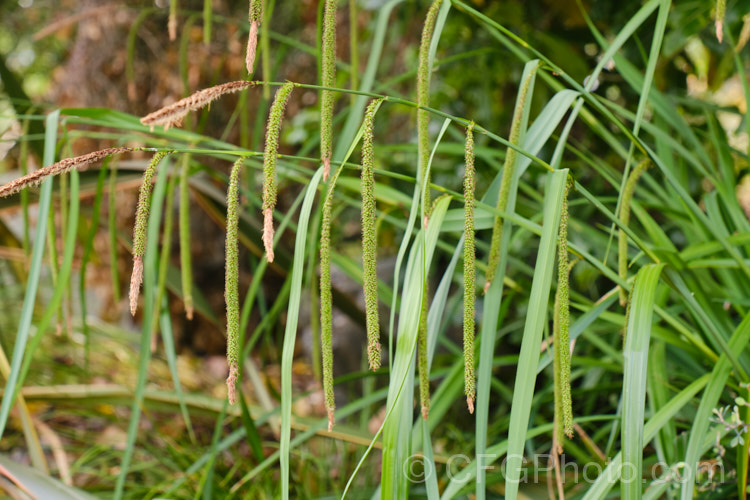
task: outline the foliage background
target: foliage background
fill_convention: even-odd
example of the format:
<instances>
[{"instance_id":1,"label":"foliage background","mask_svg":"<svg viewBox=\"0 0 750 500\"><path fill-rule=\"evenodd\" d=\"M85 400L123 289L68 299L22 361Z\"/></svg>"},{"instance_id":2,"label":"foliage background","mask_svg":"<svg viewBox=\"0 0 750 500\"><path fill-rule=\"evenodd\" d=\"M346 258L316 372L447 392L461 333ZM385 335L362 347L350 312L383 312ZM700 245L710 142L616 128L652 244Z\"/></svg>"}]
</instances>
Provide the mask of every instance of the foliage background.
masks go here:
<instances>
[{"instance_id":1,"label":"foliage background","mask_svg":"<svg viewBox=\"0 0 750 500\"><path fill-rule=\"evenodd\" d=\"M34 128L42 115L55 108L103 108L142 116L195 90L238 78L243 73L247 3L214 0L211 43L204 44L203 2L180 2L178 40L169 41L166 29L168 5L157 2L53 2L23 0L0 5L0 55L33 103L28 127L13 94L0 95L0 180L14 179L22 162L38 167L41 158L23 153L41 146L42 136ZM182 479L174 495L187 498L197 491L220 496L244 474L276 450L278 422L256 425L235 415L226 418L224 405L223 223L207 200L190 204L194 281L205 300L205 310L192 322L184 318L179 292L169 296L180 378L190 398L195 435L192 440L177 408L152 394L138 437L133 470L126 487L129 497L157 496ZM118 268L122 297L131 266L125 238L119 237L117 260L108 260L110 233L103 220L93 239L94 252L84 280L89 306L90 358L85 355L76 276L57 325L62 336L47 335L25 384L41 389L31 408L46 444L58 439L66 454L74 485L107 497L113 489L129 417L128 396L96 392L111 382L132 388L137 373L139 316L133 322L113 290L111 266ZM727 165L732 186L742 186L747 164L746 103L732 52L713 37L712 2L677 2L671 7L662 52L654 73L655 89L665 93L683 121L695 129L708 156ZM453 9L443 30L431 90L431 106L456 116L470 118L502 136L507 136L523 65L467 16ZM512 30L582 83L602 54L582 11L610 42L642 2L510 1L473 0L467 3ZM381 403L375 403L343 422L337 438L315 437L294 452L292 472L296 495L309 498L340 493L382 415ZM263 80L317 83L319 2L277 0L271 24L270 74L256 73ZM252 354L261 378L246 385L254 416L275 406L278 397L285 308L272 313L290 268L272 265L263 280L247 331L262 327ZM604 344L582 346L576 415L616 414L622 383L617 354L624 310L603 314L591 331L605 336ZM427 2L406 2L393 12L375 87L380 93L414 99L418 43ZM577 180L613 210L624 160L608 139L580 120L573 127L562 167L570 168ZM255 91L219 100L187 126L206 136L261 152L269 97ZM0 203L2 246L0 342L5 353L11 353L24 291L24 240L18 199ZM337 386L344 401L355 401L387 385L387 374L366 377L361 361L362 312L355 283L342 272L334 285L351 298L338 314L349 339L337 347L337 374L352 376ZM415 115L387 105L379 114L376 127L378 161L381 169L415 175ZM511 253L509 304L500 332L503 355L519 352L537 241L520 239ZM324 414L318 388L319 368L314 354L315 296L304 295L301 341L294 368L295 414L312 420ZM281 148L284 154L314 157L318 130L317 91L298 89L288 107ZM608 239L611 221L591 204L577 202L570 240L614 267L615 256ZM475 429L458 393L433 434L436 455L447 456L473 447ZM684 212L660 199L652 185L664 182L656 175L647 179L642 201L655 223L680 250L695 242ZM127 138L145 146L149 142L137 133L119 132L84 121L69 127L66 156L87 153ZM132 228L138 169L147 156L136 154L119 162L122 168L117 178L115 230L125 236ZM495 372L488 442L507 432L515 364L502 359ZM461 135L451 130L433 164L433 183L449 191L462 191ZM589 306L615 285L587 262L575 266L570 280L578 302ZM434 365L435 388L454 361L460 342L460 295L452 296L452 312ZM338 210L334 247L354 264L359 258L359 212L351 207ZM516 213L539 223L546 172L531 168L524 179ZM639 96L616 70L604 72L596 95L634 112ZM700 356L674 347L667 371L676 387L710 369ZM381 186L392 188L382 214L405 222L413 181L382 177ZM489 186L506 152L480 134L477 138L479 186ZM619 53L638 68L645 68L656 22L653 15ZM338 87L350 85L349 13L343 2L338 21ZM196 183L223 191L228 163L207 155L195 161ZM360 62L364 65L372 39L375 16L383 1L359 2ZM701 202L715 187L678 159L673 167L692 198ZM19 463L32 463L17 420L3 436L0 450ZM402 236L401 226L380 220L379 257L391 266ZM159 349L149 369L149 389L171 391L172 383L165 352ZM243 493L248 498L276 490L278 469L269 463ZM96 171L83 174L82 228L93 219ZM241 291L251 285L261 254L254 248L242 250ZM738 38L748 2L729 2L726 28ZM372 456L358 480L366 493L378 483L378 456ZM300 194L300 182L281 183L280 208L288 211ZM695 279L709 291L721 290L727 277L710 269ZM531 112L535 117L555 93L548 85L537 85ZM258 437L217 451L217 442L239 429ZM618 448L605 425L600 433L593 424L588 429L606 453ZM739 323L746 305L735 294L726 324ZM662 290L664 306L690 325L691 317ZM452 255L444 249L436 254L435 276L441 276ZM49 297L55 277L45 270L40 302ZM548 374L536 383L541 399L551 399ZM280 240L281 255L295 252L292 232ZM592 453L582 442L573 442L573 453L582 461ZM646 118L669 133L671 127L649 109ZM64 217L56 217L59 251L63 250ZM209 465L186 474L187 468L208 453ZM749 212L748 192L738 189L736 202ZM490 490L502 494L503 482L492 474ZM336 109L343 118L349 97L341 96ZM174 236L171 263L179 266L179 249ZM676 421L679 431L688 428L690 412ZM544 407L538 422L551 422L551 408ZM637 226L637 232L651 244L649 229ZM75 252L74 269L79 272L83 252ZM549 160L553 146L547 145L538 155ZM735 292L741 296L749 287L741 279ZM612 123L601 122L606 132L618 134ZM58 458L49 461L54 473L60 474ZM721 400L731 402L738 385ZM260 223L253 213L249 233ZM58 212L64 216L65 202L57 201ZM55 394L51 388L76 384Z\"/></svg>"}]
</instances>

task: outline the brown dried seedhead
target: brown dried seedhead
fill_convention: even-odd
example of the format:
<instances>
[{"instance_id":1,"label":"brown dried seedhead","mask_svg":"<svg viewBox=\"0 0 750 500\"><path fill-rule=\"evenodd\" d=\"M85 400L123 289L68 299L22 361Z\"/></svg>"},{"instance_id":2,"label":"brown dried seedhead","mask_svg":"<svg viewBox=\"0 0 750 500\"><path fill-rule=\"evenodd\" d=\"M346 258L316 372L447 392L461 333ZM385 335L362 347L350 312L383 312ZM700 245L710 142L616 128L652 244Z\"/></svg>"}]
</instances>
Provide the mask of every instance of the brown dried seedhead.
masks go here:
<instances>
[{"instance_id":1,"label":"brown dried seedhead","mask_svg":"<svg viewBox=\"0 0 750 500\"><path fill-rule=\"evenodd\" d=\"M14 194L26 187L37 185L46 178L68 172L74 169L80 171L84 170L91 164L100 161L109 156L134 150L133 148L123 147L117 148L108 148L72 158L68 158L30 173L22 177L8 183L0 187L0 197L6 197Z\"/></svg>"},{"instance_id":2,"label":"brown dried seedhead","mask_svg":"<svg viewBox=\"0 0 750 500\"><path fill-rule=\"evenodd\" d=\"M230 82L219 85L198 91L193 94L174 103L149 114L140 120L142 124L150 126L152 131L155 125L163 125L165 130L175 126L181 126L186 115L191 111L199 110L223 95L236 92L257 84L256 82L243 80Z\"/></svg>"}]
</instances>

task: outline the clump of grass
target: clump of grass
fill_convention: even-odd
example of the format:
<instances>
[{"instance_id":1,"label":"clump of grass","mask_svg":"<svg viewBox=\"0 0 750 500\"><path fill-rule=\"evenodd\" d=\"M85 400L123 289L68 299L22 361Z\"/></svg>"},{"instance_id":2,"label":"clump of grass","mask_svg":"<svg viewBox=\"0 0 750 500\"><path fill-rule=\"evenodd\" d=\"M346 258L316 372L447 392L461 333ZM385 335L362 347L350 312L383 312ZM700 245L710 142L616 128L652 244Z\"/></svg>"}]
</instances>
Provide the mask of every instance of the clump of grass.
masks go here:
<instances>
[{"instance_id":1,"label":"clump of grass","mask_svg":"<svg viewBox=\"0 0 750 500\"><path fill-rule=\"evenodd\" d=\"M239 190L240 172L245 158L239 158L234 164L231 171L227 195L226 240L225 259L225 291L227 334L227 359L229 367L229 375L227 379L228 397L230 404L235 404L237 395L236 386L239 375L239 347L240 323L238 281L239 272L238 255Z\"/></svg>"},{"instance_id":2,"label":"clump of grass","mask_svg":"<svg viewBox=\"0 0 750 500\"><path fill-rule=\"evenodd\" d=\"M377 283L377 262L376 201L374 191L375 184L374 177L374 152L373 125L375 113L383 100L379 99L371 101L365 113L362 153L361 192L362 200L362 235L363 257L363 277L366 309L367 349L369 366L371 370L379 369L381 362L381 350L379 340L379 326Z\"/></svg>"},{"instance_id":3,"label":"clump of grass","mask_svg":"<svg viewBox=\"0 0 750 500\"><path fill-rule=\"evenodd\" d=\"M0 187L0 197L6 197L14 194L27 187L36 186L46 178L66 173L74 169L80 171L84 170L93 163L98 162L110 156L126 152L133 151L133 148L123 147L116 148L108 148L72 158L65 159L30 173L12 181Z\"/></svg>"},{"instance_id":4,"label":"clump of grass","mask_svg":"<svg viewBox=\"0 0 750 500\"><path fill-rule=\"evenodd\" d=\"M259 26L262 20L262 4L261 0L251 0L249 6L249 14L248 19L250 23L250 28L246 53L246 67L248 75L252 75L254 71L254 64L256 56L258 37L258 32Z\"/></svg>"},{"instance_id":5,"label":"clump of grass","mask_svg":"<svg viewBox=\"0 0 750 500\"><path fill-rule=\"evenodd\" d=\"M475 223L474 219L475 197L475 190L474 141L473 134L474 122L467 127L465 145L464 206L464 234L465 238L464 247L464 311L463 334L463 345L465 380L465 393L469 412L474 413L474 402L476 395L474 363L475 309L475 276L476 272L475 265Z\"/></svg>"},{"instance_id":6,"label":"clump of grass","mask_svg":"<svg viewBox=\"0 0 750 500\"><path fill-rule=\"evenodd\" d=\"M417 102L420 108L429 106L430 69L429 52L435 25L442 0L435 0L431 5L426 16L420 41L417 74ZM430 182L427 169L430 154L429 137L429 112L421 108L417 112L418 130L418 153L420 180L423 184L425 189L424 196L426 211L425 218L430 216Z\"/></svg>"},{"instance_id":7,"label":"clump of grass","mask_svg":"<svg viewBox=\"0 0 750 500\"><path fill-rule=\"evenodd\" d=\"M336 0L326 0L323 25L322 56L322 87L334 87L336 71L335 62L336 32ZM327 90L321 90L321 127L320 131L321 143L321 160L324 166L323 179L327 180L330 174L330 164L332 153L332 126L335 95L333 91Z\"/></svg>"},{"instance_id":8,"label":"clump of grass","mask_svg":"<svg viewBox=\"0 0 750 500\"><path fill-rule=\"evenodd\" d=\"M155 126L160 125L164 126L165 131L174 126L178 127L182 125L184 118L188 113L202 108L209 104L213 101L226 94L233 93L255 85L257 82L247 81L233 81L201 90L168 106L164 107L141 118L140 122L144 125L149 125L152 131Z\"/></svg>"},{"instance_id":9,"label":"clump of grass","mask_svg":"<svg viewBox=\"0 0 750 500\"><path fill-rule=\"evenodd\" d=\"M263 238L267 259L269 263L274 261L273 240L274 235L273 218L273 212L277 200L276 167L279 143L279 139L285 106L294 87L293 82L287 82L278 89L269 113L266 135L263 172L264 173L262 210L264 215Z\"/></svg>"},{"instance_id":10,"label":"clump of grass","mask_svg":"<svg viewBox=\"0 0 750 500\"><path fill-rule=\"evenodd\" d=\"M554 348L553 367L555 412L554 423L555 440L558 454L562 452L563 434L572 437L573 431L572 404L570 382L570 372L571 368L569 330L570 321L569 308L569 276L570 268L567 237L568 217L568 194L570 185L567 184L563 198L560 219L558 246L558 284L555 299L553 325L553 344Z\"/></svg>"},{"instance_id":11,"label":"clump of grass","mask_svg":"<svg viewBox=\"0 0 750 500\"><path fill-rule=\"evenodd\" d=\"M488 291L496 273L499 262L504 220L496 215L494 219L489 259L484 292ZM513 179L517 154L516 149L508 147L504 164L500 190L497 202L497 211L504 212L507 208L511 185ZM537 70L538 66L530 72L529 78L524 81L521 87L514 111L509 139L510 143L515 146L519 146L525 104L528 94L531 78Z\"/></svg>"},{"instance_id":12,"label":"clump of grass","mask_svg":"<svg viewBox=\"0 0 750 500\"><path fill-rule=\"evenodd\" d=\"M135 315L137 308L139 294L143 276L143 257L145 253L147 224L150 208L151 200L152 180L158 166L163 159L171 153L168 151L158 151L153 157L144 173L141 184L134 228L133 245L133 269L131 278L129 298L131 315Z\"/></svg>"},{"instance_id":13,"label":"clump of grass","mask_svg":"<svg viewBox=\"0 0 750 500\"><path fill-rule=\"evenodd\" d=\"M629 175L625 185L619 215L622 225L627 226L629 222L632 198L639 179L645 170L649 168L651 164L650 159L645 159L637 165ZM618 267L619 275L623 280L627 280L628 262L628 246L627 235L624 230L620 229L618 243ZM621 306L625 306L628 300L626 291L620 286L620 302Z\"/></svg>"}]
</instances>

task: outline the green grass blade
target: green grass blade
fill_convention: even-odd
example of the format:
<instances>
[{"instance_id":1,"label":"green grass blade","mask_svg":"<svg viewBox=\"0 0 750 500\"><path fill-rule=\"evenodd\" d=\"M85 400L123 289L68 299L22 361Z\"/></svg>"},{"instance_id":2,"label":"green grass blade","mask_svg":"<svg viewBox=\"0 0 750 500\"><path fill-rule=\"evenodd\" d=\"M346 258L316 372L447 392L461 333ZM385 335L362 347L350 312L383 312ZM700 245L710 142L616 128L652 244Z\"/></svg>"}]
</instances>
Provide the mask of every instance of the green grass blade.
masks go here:
<instances>
[{"instance_id":1,"label":"green grass blade","mask_svg":"<svg viewBox=\"0 0 750 500\"><path fill-rule=\"evenodd\" d=\"M163 297L160 309L159 318L162 341L174 387L179 403L181 413L188 431L188 434L192 443L197 443L196 437L185 400L185 396L179 376L177 365L177 356L174 341L173 331L171 318L166 297Z\"/></svg>"},{"instance_id":2,"label":"green grass blade","mask_svg":"<svg viewBox=\"0 0 750 500\"><path fill-rule=\"evenodd\" d=\"M411 237L418 214L418 210L412 209L409 213L409 217L404 234L401 241L397 255L394 269L393 288L389 320L388 340L389 344L389 364L393 363L393 331L397 306L400 277L404 257L411 241ZM432 161L439 145L450 123L450 120L445 120L437 137L427 165L427 173L431 170ZM422 188L418 182L415 182L415 187L410 207L416 207L421 196Z\"/></svg>"},{"instance_id":3,"label":"green grass blade","mask_svg":"<svg viewBox=\"0 0 750 500\"><path fill-rule=\"evenodd\" d=\"M679 463L675 464L670 463L670 467L666 471L663 479L656 480L651 483L643 495L643 500L657 500L665 497L666 491L674 486L674 482L670 481L669 477L674 470L678 470L682 471L683 464ZM700 453L702 454L713 448L716 442L717 438L720 439L724 437L728 431L720 426L715 426L703 435ZM687 480L683 475L678 480L683 481Z\"/></svg>"},{"instance_id":4,"label":"green grass blade","mask_svg":"<svg viewBox=\"0 0 750 500\"><path fill-rule=\"evenodd\" d=\"M264 458L260 436L258 432L257 427L250 413L244 394L241 391L239 400L241 408L241 420L253 455L258 462L262 462Z\"/></svg>"},{"instance_id":5,"label":"green grass blade","mask_svg":"<svg viewBox=\"0 0 750 500\"><path fill-rule=\"evenodd\" d=\"M643 442L647 443L655 437L658 431L670 421L698 392L705 387L709 380L710 376L706 374L693 382L674 397L655 414L650 418L643 428ZM622 472L623 458L621 451L615 455L599 477L588 489L583 497L583 500L604 499L610 490L619 480Z\"/></svg>"},{"instance_id":6,"label":"green grass blade","mask_svg":"<svg viewBox=\"0 0 750 500\"><path fill-rule=\"evenodd\" d=\"M387 499L391 489L395 489L397 481L407 479L399 475L399 467L404 466L405 455L399 456L398 442L400 437L402 442L410 444L411 440L405 436L411 429L411 404L413 400L414 370L414 355L416 351L417 329L421 308L422 293L424 289L422 273L424 265L428 265L431 260L450 199L442 198L436 205L428 224L424 238L416 238L416 243L412 247L407 265L406 278L400 312L398 331L398 342L389 383L386 417L348 480L342 498L345 497L353 481L376 441L383 433L384 457L381 485ZM395 413L400 420L391 417ZM405 425L404 415L409 419ZM422 264L415 270L416 263ZM386 482L386 487L382 487L382 482Z\"/></svg>"},{"instance_id":7,"label":"green grass blade","mask_svg":"<svg viewBox=\"0 0 750 500\"><path fill-rule=\"evenodd\" d=\"M490 391L492 377L492 362L494 353L498 314L501 306L512 224L506 217L502 222L502 238L499 244L499 250L496 270L490 288L486 291L483 301L484 314L479 334L479 360L476 372L476 423L475 452L478 457L486 453ZM525 65L522 77L522 85L526 87L525 100L521 101L523 92L519 92L516 101L516 106L524 106L520 114L513 114L520 117L521 123L518 138L524 146L527 132L526 128L534 91L535 77L539 64L539 60L532 60ZM510 182L505 209L507 213L514 213L519 179L529 164L515 156L515 165L507 165L503 168L515 168L512 177L506 178ZM478 500L485 500L485 470L480 468L476 477L476 492ZM493 195L492 203L496 204L497 197L503 188L498 184L497 195ZM504 171L502 180L506 180ZM483 197L482 202L486 201Z\"/></svg>"},{"instance_id":8,"label":"green grass blade","mask_svg":"<svg viewBox=\"0 0 750 500\"><path fill-rule=\"evenodd\" d=\"M20 420L24 437L31 462L35 469L39 470L45 474L49 474L49 469L46 461L45 456L32 416L25 399L22 394L19 394L16 401ZM9 379L10 367L4 351L0 345L0 373L5 380Z\"/></svg>"},{"instance_id":9,"label":"green grass blade","mask_svg":"<svg viewBox=\"0 0 750 500\"><path fill-rule=\"evenodd\" d=\"M408 456L411 443L409 436L412 425L412 413L413 391L403 388L410 388L414 377L415 363L414 354L416 350L418 327L421 317L425 275L432 259L442 223L450 198L446 197L437 202L429 221L427 229L422 231L422 237L416 239L407 264L399 318L397 342L390 378L386 418L383 424L383 456L381 482L381 493L383 498L408 498L408 480L402 473L404 464Z\"/></svg>"},{"instance_id":10,"label":"green grass blade","mask_svg":"<svg viewBox=\"0 0 750 500\"><path fill-rule=\"evenodd\" d=\"M93 248L93 240L99 230L99 224L104 186L104 182L108 170L107 166L109 159L108 157L103 163L97 179L96 192L92 210L92 219L88 234L85 242L83 255L80 268L79 291L83 334L85 338L85 355L86 365L88 365L90 350L90 343L88 325L86 319L87 314L86 287L86 270Z\"/></svg>"},{"instance_id":11,"label":"green grass blade","mask_svg":"<svg viewBox=\"0 0 750 500\"><path fill-rule=\"evenodd\" d=\"M120 303L120 291L118 265L117 250L116 201L117 173L117 168L115 163L110 168L110 173L108 187L108 223L109 245L109 257L110 277L112 282L113 294L113 299L115 303Z\"/></svg>"},{"instance_id":12,"label":"green grass blade","mask_svg":"<svg viewBox=\"0 0 750 500\"><path fill-rule=\"evenodd\" d=\"M61 306L63 297L69 287L73 261L77 240L77 232L79 216L79 173L73 169L70 173L70 204L64 244L63 257L57 282L51 299L45 310L44 314L38 324L36 333L29 342L25 353L19 379L15 387L15 392L19 391L27 374L35 353L52 319ZM9 383L7 387L12 387Z\"/></svg>"},{"instance_id":13,"label":"green grass blade","mask_svg":"<svg viewBox=\"0 0 750 500\"><path fill-rule=\"evenodd\" d=\"M380 60L385 39L388 32L390 15L396 5L405 0L391 0L379 9L375 27L372 37L372 42L369 52L369 56L365 72L360 83L359 90L365 92L370 91L373 87L377 71L380 65ZM347 151L348 145L352 143L363 118L365 109L369 98L363 95L357 95L354 103L351 107L345 123L337 138L333 156L334 160L340 160Z\"/></svg>"},{"instance_id":14,"label":"green grass blade","mask_svg":"<svg viewBox=\"0 0 750 500\"><path fill-rule=\"evenodd\" d=\"M621 442L623 461L621 484L621 498L639 500L642 495L641 471L643 460L642 452L645 444L643 434L647 377L648 355L655 294L663 264L651 264L641 268L636 276L629 311L624 351L625 362L622 401L622 423Z\"/></svg>"},{"instance_id":15,"label":"green grass blade","mask_svg":"<svg viewBox=\"0 0 750 500\"><path fill-rule=\"evenodd\" d=\"M289 500L289 470L291 423L292 389L292 368L302 288L302 280L304 272L306 241L310 216L318 185L322 177L322 168L320 168L313 177L308 186L301 210L297 230L295 245L294 261L292 271L292 287L290 293L282 354L281 375L282 379L281 390L281 413L282 423L280 443L281 465L281 494L283 500Z\"/></svg>"},{"instance_id":16,"label":"green grass blade","mask_svg":"<svg viewBox=\"0 0 750 500\"><path fill-rule=\"evenodd\" d=\"M639 134L642 121L652 84L657 61L660 53L667 22L671 0L661 0L657 17L657 20L652 41L650 54L641 89L635 119L633 125L633 135L637 137ZM630 170L630 165L635 147L635 143L631 143L619 191L618 200L615 211L619 215L626 184ZM614 225L611 225L610 240L614 235Z\"/></svg>"},{"instance_id":17,"label":"green grass blade","mask_svg":"<svg viewBox=\"0 0 750 500\"><path fill-rule=\"evenodd\" d=\"M690 430L684 461L684 467L681 471L683 481L681 491L681 499L686 500L693 498L697 465L703 450L703 440L708 430L713 409L717 406L728 380L732 366L726 355L722 354L712 370L709 381L693 420L693 424ZM734 352L742 353L750 339L750 315L747 315L735 331L729 341L729 349Z\"/></svg>"},{"instance_id":18,"label":"green grass blade","mask_svg":"<svg viewBox=\"0 0 750 500\"><path fill-rule=\"evenodd\" d=\"M693 382L681 391L651 417L644 427L644 442L648 442L655 437L656 433L670 421L705 387L710 376L706 374ZM583 500L603 499L619 479L622 461L622 457L619 452L609 463L583 496ZM474 460L452 477L442 496L442 500L449 500L456 497L459 492L475 477L478 467L476 460ZM504 456L508 450L508 441L503 441L488 448L487 453L490 459L480 466L489 466ZM528 431L526 439L551 432L554 424L548 423ZM611 420L610 416L577 417L575 421L581 423L589 421Z\"/></svg>"},{"instance_id":19,"label":"green grass blade","mask_svg":"<svg viewBox=\"0 0 750 500\"><path fill-rule=\"evenodd\" d=\"M212 28L212 15L213 13L212 0L204 0L203 17L203 37L204 45L209 46L211 42Z\"/></svg>"},{"instance_id":20,"label":"green grass blade","mask_svg":"<svg viewBox=\"0 0 750 500\"><path fill-rule=\"evenodd\" d=\"M226 416L226 411L228 404L228 400L225 400L220 413L215 423L211 444L209 448L209 459L204 468L204 473L201 480L197 493L202 492L202 496L203 500L210 500L213 496L213 491L215 486L214 481L214 464L218 451L218 447Z\"/></svg>"},{"instance_id":21,"label":"green grass blade","mask_svg":"<svg viewBox=\"0 0 750 500\"><path fill-rule=\"evenodd\" d=\"M436 469L433 451L431 443L428 421L424 419L421 419L421 425L423 432L422 436L424 445L423 459L424 473L425 474L424 479L428 500L439 500L440 496L438 487Z\"/></svg>"},{"instance_id":22,"label":"green grass blade","mask_svg":"<svg viewBox=\"0 0 750 500\"><path fill-rule=\"evenodd\" d=\"M114 496L115 500L121 500L131 461L134 453L146 383L149 362L151 358L151 329L153 322L153 316L157 314L155 301L157 276L157 261L159 230L166 188L168 168L165 161L158 172L157 180L153 191L147 231L146 251L144 261L144 275L143 286L144 300L138 371L126 440L126 444L115 487Z\"/></svg>"},{"instance_id":23,"label":"green grass blade","mask_svg":"<svg viewBox=\"0 0 750 500\"><path fill-rule=\"evenodd\" d=\"M32 257L21 316L15 341L11 362L10 374L7 379L6 388L15 388L21 379L21 367L30 333L31 323L35 306L44 250L44 243L47 232L48 217L45 215L50 212L53 178L47 178L42 184L39 202L39 214L32 253ZM45 137L43 166L54 164L57 139L57 131L60 112L55 110L47 116L45 124ZM15 390L4 391L0 411L0 438L3 436L12 404L15 399Z\"/></svg>"},{"instance_id":24,"label":"green grass blade","mask_svg":"<svg viewBox=\"0 0 750 500\"><path fill-rule=\"evenodd\" d=\"M564 192L568 176L568 169L563 169L548 174L545 196L543 230L538 251L524 330L515 381L508 434L508 459L505 471L506 483L506 498L513 499L517 497L525 438L527 432L535 383L544 323L547 316L562 202ZM484 483L476 485L484 488Z\"/></svg>"}]
</instances>

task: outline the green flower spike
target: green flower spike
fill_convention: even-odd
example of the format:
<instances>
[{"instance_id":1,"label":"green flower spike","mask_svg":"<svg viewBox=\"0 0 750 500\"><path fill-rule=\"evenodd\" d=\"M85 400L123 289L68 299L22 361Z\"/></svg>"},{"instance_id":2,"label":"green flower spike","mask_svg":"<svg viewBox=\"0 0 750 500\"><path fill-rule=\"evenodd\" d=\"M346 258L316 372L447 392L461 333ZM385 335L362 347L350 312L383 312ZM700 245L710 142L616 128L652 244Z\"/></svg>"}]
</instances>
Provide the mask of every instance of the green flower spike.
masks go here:
<instances>
[{"instance_id":1,"label":"green flower spike","mask_svg":"<svg viewBox=\"0 0 750 500\"><path fill-rule=\"evenodd\" d=\"M295 84L287 82L278 89L269 113L266 136L263 171L264 175L263 190L263 201L262 206L264 219L263 234L263 241L268 262L273 262L274 258L273 243L274 232L273 221L273 212L277 199L276 168L280 134L282 121L286 104Z\"/></svg>"},{"instance_id":2,"label":"green flower spike","mask_svg":"<svg viewBox=\"0 0 750 500\"><path fill-rule=\"evenodd\" d=\"M336 59L335 53L336 41L336 0L326 0L323 27L322 54L322 87L334 87L336 71L335 63ZM330 174L330 165L332 154L332 125L335 95L333 91L322 89L321 94L321 160L324 166L323 175L323 180L327 180Z\"/></svg>"},{"instance_id":3,"label":"green flower spike","mask_svg":"<svg viewBox=\"0 0 750 500\"><path fill-rule=\"evenodd\" d=\"M261 0L250 0L248 21L250 22L250 28L246 53L246 67L248 75L252 75L254 71L254 64L256 56L256 52L258 39L258 31L262 18L262 4Z\"/></svg>"},{"instance_id":4,"label":"green flower spike","mask_svg":"<svg viewBox=\"0 0 750 500\"><path fill-rule=\"evenodd\" d=\"M230 404L235 404L237 395L236 385L239 375L239 347L240 323L238 280L239 275L238 252L239 193L239 186L240 172L244 162L244 158L239 158L232 167L227 195L226 239L225 292L227 331L227 360L229 367L229 375L227 379L228 397Z\"/></svg>"},{"instance_id":5,"label":"green flower spike","mask_svg":"<svg viewBox=\"0 0 750 500\"><path fill-rule=\"evenodd\" d=\"M553 358L554 378L554 391L555 411L554 424L555 438L558 448L556 452L561 454L565 434L570 438L573 433L572 404L570 382L570 372L571 368L569 330L570 319L569 314L569 276L570 268L567 238L568 214L568 184L564 194L562 205L558 244L558 285L555 300L553 324L553 340L554 354Z\"/></svg>"},{"instance_id":6,"label":"green flower spike","mask_svg":"<svg viewBox=\"0 0 750 500\"><path fill-rule=\"evenodd\" d=\"M431 5L426 16L423 28L419 50L417 76L417 102L420 108L429 107L430 71L429 51L438 14L443 0L435 0ZM429 112L423 109L417 109L418 143L419 178L425 187L424 199L427 210L424 223L426 228L427 220L430 214L430 181L427 175L427 166L429 162L430 151L429 136Z\"/></svg>"},{"instance_id":7,"label":"green flower spike","mask_svg":"<svg viewBox=\"0 0 750 500\"><path fill-rule=\"evenodd\" d=\"M628 226L629 222L632 199L639 179L645 170L649 168L651 164L650 159L645 159L637 165L629 175L625 185L620 212L620 218L621 222L624 226ZM627 280L628 264L628 246L627 235L624 230L620 229L618 243L618 267L619 275L623 280ZM621 287L619 293L621 306L626 306L628 299L628 294L626 290Z\"/></svg>"},{"instance_id":8,"label":"green flower spike","mask_svg":"<svg viewBox=\"0 0 750 500\"><path fill-rule=\"evenodd\" d=\"M382 100L374 100L369 104L365 115L362 154L361 188L362 204L363 277L366 308L367 349L369 366L372 371L377 370L381 363L377 284L376 261L377 250L375 185L374 176L373 124L375 113Z\"/></svg>"},{"instance_id":9,"label":"green flower spike","mask_svg":"<svg viewBox=\"0 0 750 500\"><path fill-rule=\"evenodd\" d=\"M523 119L525 103L527 98L531 80L535 76L538 66L529 73L528 78L524 81L520 90L513 116L509 140L512 145L519 146L521 138L521 130ZM499 263L504 221L501 217L495 215L490 252L484 292L488 291L496 273ZM509 147L506 154L501 182L500 192L498 196L497 207L498 211L504 212L507 208L510 192L510 188L513 181L516 163L517 153L515 149Z\"/></svg>"},{"instance_id":10,"label":"green flower spike","mask_svg":"<svg viewBox=\"0 0 750 500\"><path fill-rule=\"evenodd\" d=\"M475 295L476 291L475 278L476 271L475 266L475 224L474 220L475 194L474 142L473 133L474 124L472 121L466 130L465 151L465 171L464 182L465 214L464 236L465 234L464 251L464 314L463 339L465 378L465 393L467 400L467 405L470 413L474 413L474 402L476 393L474 367L475 369L474 350L475 324Z\"/></svg>"},{"instance_id":11,"label":"green flower spike","mask_svg":"<svg viewBox=\"0 0 750 500\"><path fill-rule=\"evenodd\" d=\"M133 269L131 279L129 299L130 299L130 314L134 316L137 309L138 299L143 276L143 257L145 253L147 224L150 208L150 199L152 187L152 180L158 166L163 159L171 153L167 151L160 151L155 154L144 173L140 189L134 229L133 246Z\"/></svg>"}]
</instances>

